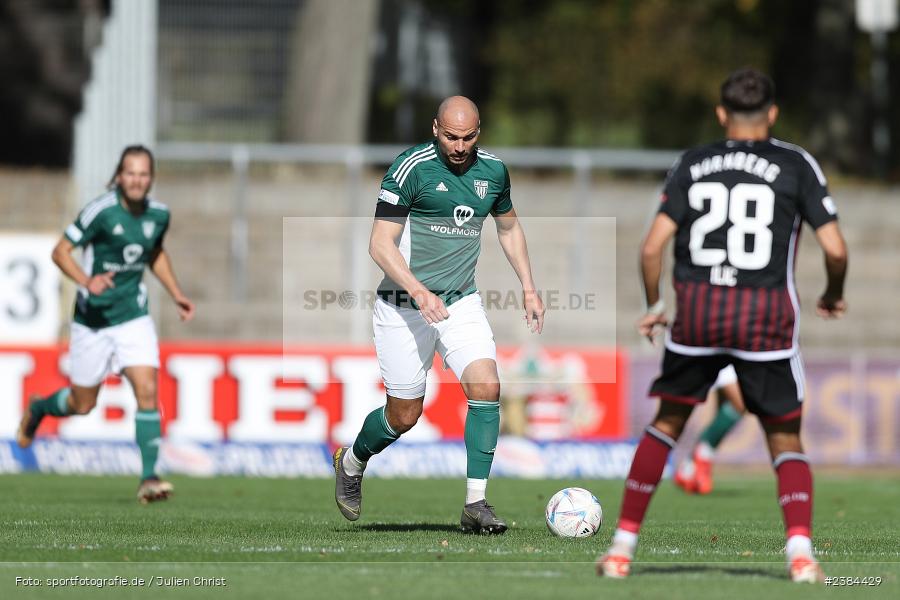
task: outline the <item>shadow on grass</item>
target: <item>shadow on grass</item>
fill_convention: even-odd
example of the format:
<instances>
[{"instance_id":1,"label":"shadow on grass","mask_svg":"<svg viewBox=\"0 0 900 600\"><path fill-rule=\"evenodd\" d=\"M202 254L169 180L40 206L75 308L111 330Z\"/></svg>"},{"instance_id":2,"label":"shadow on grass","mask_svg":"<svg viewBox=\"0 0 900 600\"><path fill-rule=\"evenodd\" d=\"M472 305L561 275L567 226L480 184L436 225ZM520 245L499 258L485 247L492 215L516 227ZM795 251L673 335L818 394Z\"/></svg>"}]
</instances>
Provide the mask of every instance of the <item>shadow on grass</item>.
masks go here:
<instances>
[{"instance_id":1,"label":"shadow on grass","mask_svg":"<svg viewBox=\"0 0 900 600\"><path fill-rule=\"evenodd\" d=\"M709 574L718 573L732 576L761 577L778 580L786 580L786 574L769 569L711 564L703 564L687 565L683 564L675 565L648 565L642 566L638 564L633 566L633 574L679 575L688 574Z\"/></svg>"},{"instance_id":2,"label":"shadow on grass","mask_svg":"<svg viewBox=\"0 0 900 600\"><path fill-rule=\"evenodd\" d=\"M352 530L371 532L409 532L422 531L445 532L459 532L459 525L427 523L373 523L352 527Z\"/></svg>"}]
</instances>

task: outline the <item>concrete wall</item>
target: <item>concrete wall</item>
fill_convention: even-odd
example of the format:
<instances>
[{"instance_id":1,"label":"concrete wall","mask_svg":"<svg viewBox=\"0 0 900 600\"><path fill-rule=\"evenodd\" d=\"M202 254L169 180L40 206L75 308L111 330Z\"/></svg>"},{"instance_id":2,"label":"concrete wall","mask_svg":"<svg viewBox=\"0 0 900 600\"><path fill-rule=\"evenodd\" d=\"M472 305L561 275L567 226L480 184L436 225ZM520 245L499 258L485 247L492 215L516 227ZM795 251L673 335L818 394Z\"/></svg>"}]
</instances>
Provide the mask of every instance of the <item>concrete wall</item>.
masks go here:
<instances>
[{"instance_id":1,"label":"concrete wall","mask_svg":"<svg viewBox=\"0 0 900 600\"><path fill-rule=\"evenodd\" d=\"M370 313L358 305L310 309L305 293L353 291L357 295L376 286L381 276L365 252L381 172L366 173L359 198L350 198L341 169L275 169L250 175L247 209L249 248L247 301L238 303L231 298L230 248L234 195L233 182L229 171L194 173L182 167L161 166L155 196L171 207L174 220L166 244L184 289L198 304L197 319L186 326L180 323L173 308L157 285L151 285L151 300L162 338L175 339L282 340L295 343L366 343L370 335ZM632 329L644 306L637 271L637 247L655 207L658 182L594 179L587 199L577 201L571 176L513 172L513 199L525 227L538 286L565 294L574 289L583 298L594 297L593 310L573 309L563 301L548 317L542 342L584 345L620 344L638 355L654 352ZM808 350L844 352L850 349L891 350L900 343L900 320L893 318L892 305L900 295L900 213L897 189L837 185L832 190L851 252L847 297L851 311L843 321L825 323L814 315L815 300L824 288L824 267L812 231L804 230L797 267L797 279L802 308L802 342ZM0 173L0 230L61 230L75 209L65 207L69 186L66 174L38 172ZM480 288L505 295L519 286L500 249L491 223L486 224L477 280ZM499 306L489 312L498 343L520 343L528 339L519 309ZM360 257L362 289L356 289L351 271L353 247Z\"/></svg>"},{"instance_id":2,"label":"concrete wall","mask_svg":"<svg viewBox=\"0 0 900 600\"><path fill-rule=\"evenodd\" d=\"M68 206L72 193L71 181L67 171L59 170L32 169L24 170L0 169L0 231L19 231L38 232L57 231L61 233L67 218Z\"/></svg>"},{"instance_id":3,"label":"concrete wall","mask_svg":"<svg viewBox=\"0 0 900 600\"><path fill-rule=\"evenodd\" d=\"M354 319L364 318L367 337L369 314L353 316L354 309L307 310L301 294L312 290L355 291L350 274L352 240L362 256L366 286L376 286L381 274L364 252L381 173L371 171L363 181L361 198L349 199L341 170L329 171L287 171L252 178L249 188L249 303L238 306L228 300L229 228L233 191L229 174L188 179L162 176L156 194L171 205L175 219L169 244L186 289L201 302L197 322L186 328L175 325L168 305L162 309L161 324L165 337L280 339L284 333L286 341L347 343ZM653 352L635 334L632 326L644 307L637 272L637 247L655 208L658 182L594 179L587 201L577 201L572 178L564 174L550 176L513 172L513 198L526 231L538 286L566 292L576 283L579 267L587 276L576 292L596 295L595 311L556 311L548 315L543 342L586 345L616 343L640 352ZM847 291L850 314L840 322L824 322L814 315L815 300L825 287L824 266L813 234L807 227L802 236L797 268L797 280L802 307L802 340L807 348L840 351L847 348L893 349L900 340L900 321L885 317L893 299L900 297L900 235L900 196L895 189L837 186L833 190L852 255ZM480 289L517 290L517 282L500 249L492 225L486 224L477 279ZM490 318L499 342L521 342L526 338L518 309L493 310Z\"/></svg>"}]
</instances>

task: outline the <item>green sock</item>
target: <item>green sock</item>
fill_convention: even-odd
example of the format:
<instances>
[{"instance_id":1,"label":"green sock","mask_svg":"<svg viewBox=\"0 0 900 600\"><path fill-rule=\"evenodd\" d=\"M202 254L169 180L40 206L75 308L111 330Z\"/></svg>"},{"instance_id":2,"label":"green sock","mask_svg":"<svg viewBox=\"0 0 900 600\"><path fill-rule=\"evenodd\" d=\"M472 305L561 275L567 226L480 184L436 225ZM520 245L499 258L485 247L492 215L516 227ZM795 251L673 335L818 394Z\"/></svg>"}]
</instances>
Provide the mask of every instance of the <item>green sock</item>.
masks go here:
<instances>
[{"instance_id":1,"label":"green sock","mask_svg":"<svg viewBox=\"0 0 900 600\"><path fill-rule=\"evenodd\" d=\"M140 449L142 461L142 480L156 476L155 468L159 452L159 446L162 440L161 435L160 415L158 410L138 410L135 417L136 427L136 441Z\"/></svg>"},{"instance_id":2,"label":"green sock","mask_svg":"<svg viewBox=\"0 0 900 600\"><path fill-rule=\"evenodd\" d=\"M30 405L30 409L34 415L41 418L47 415L60 417L69 415L68 399L71 392L69 387L64 387L44 398L36 401Z\"/></svg>"},{"instance_id":3,"label":"green sock","mask_svg":"<svg viewBox=\"0 0 900 600\"><path fill-rule=\"evenodd\" d=\"M488 479L499 434L499 402L469 400L464 435L467 457L467 478L482 479Z\"/></svg>"},{"instance_id":4,"label":"green sock","mask_svg":"<svg viewBox=\"0 0 900 600\"><path fill-rule=\"evenodd\" d=\"M352 448L353 454L361 461L366 461L374 455L379 453L400 437L388 424L385 414L385 406L374 410L367 415L362 428L355 441Z\"/></svg>"},{"instance_id":5,"label":"green sock","mask_svg":"<svg viewBox=\"0 0 900 600\"><path fill-rule=\"evenodd\" d=\"M721 404L715 417L700 436L700 440L705 442L715 449L721 442L727 433L740 421L742 414L735 410L731 403L726 401Z\"/></svg>"}]
</instances>

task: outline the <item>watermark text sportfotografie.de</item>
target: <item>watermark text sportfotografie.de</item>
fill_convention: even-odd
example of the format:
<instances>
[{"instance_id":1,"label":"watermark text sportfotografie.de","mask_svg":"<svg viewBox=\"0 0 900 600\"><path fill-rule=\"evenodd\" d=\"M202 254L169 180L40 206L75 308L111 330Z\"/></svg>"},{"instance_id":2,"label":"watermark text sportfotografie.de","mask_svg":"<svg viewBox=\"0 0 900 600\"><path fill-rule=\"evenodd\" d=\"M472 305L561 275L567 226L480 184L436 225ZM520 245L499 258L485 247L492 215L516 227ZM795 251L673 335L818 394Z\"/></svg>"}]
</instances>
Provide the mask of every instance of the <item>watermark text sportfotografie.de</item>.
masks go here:
<instances>
[{"instance_id":1,"label":"watermark text sportfotografie.de","mask_svg":"<svg viewBox=\"0 0 900 600\"><path fill-rule=\"evenodd\" d=\"M378 291L374 290L361 291L321 289L303 291L301 306L303 310L373 310L376 301L380 298L395 305L408 306L413 305L412 298L405 290ZM534 292L542 301L547 311L564 310L579 311L593 311L598 309L599 301L599 294L595 292L568 292L560 290L542 290ZM479 289L486 310L516 310L523 307L523 291L517 290ZM432 292L452 302L454 299L464 297L466 293L454 290Z\"/></svg>"}]
</instances>

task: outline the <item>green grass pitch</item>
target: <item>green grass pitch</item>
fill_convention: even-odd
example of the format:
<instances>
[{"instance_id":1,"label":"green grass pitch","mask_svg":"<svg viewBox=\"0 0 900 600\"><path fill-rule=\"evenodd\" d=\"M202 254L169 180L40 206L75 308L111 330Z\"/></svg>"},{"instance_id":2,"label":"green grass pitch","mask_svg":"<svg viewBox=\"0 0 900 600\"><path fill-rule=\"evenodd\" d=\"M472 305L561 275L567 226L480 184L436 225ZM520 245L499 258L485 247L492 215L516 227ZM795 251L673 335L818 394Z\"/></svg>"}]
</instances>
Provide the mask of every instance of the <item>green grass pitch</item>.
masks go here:
<instances>
[{"instance_id":1,"label":"green grass pitch","mask_svg":"<svg viewBox=\"0 0 900 600\"><path fill-rule=\"evenodd\" d=\"M456 530L462 502L464 482L444 480L367 480L364 485L363 518L354 525L343 520L334 505L332 480L196 479L175 477L176 496L168 502L140 507L133 498L135 479L27 474L0 476L0 598L147 598L163 596L226 598L497 598L505 600L532 598L738 598L900 598L900 474L882 473L869 476L819 473L816 477L814 541L828 576L882 577L880 586L802 586L788 582L782 553L783 532L772 475L721 477L712 496L688 497L664 480L652 503L632 574L626 581L610 581L595 577L592 562L609 542L622 493L622 481L543 481L493 480L488 497L512 526L504 537L465 536ZM557 540L545 528L543 510L550 495L569 484L591 489L603 504L606 519L599 535L585 540ZM49 587L48 578L143 578L145 587ZM196 577L225 578L226 587L194 585ZM160 586L157 577L188 580L183 587ZM16 585L16 577L40 579L41 587Z\"/></svg>"}]
</instances>

